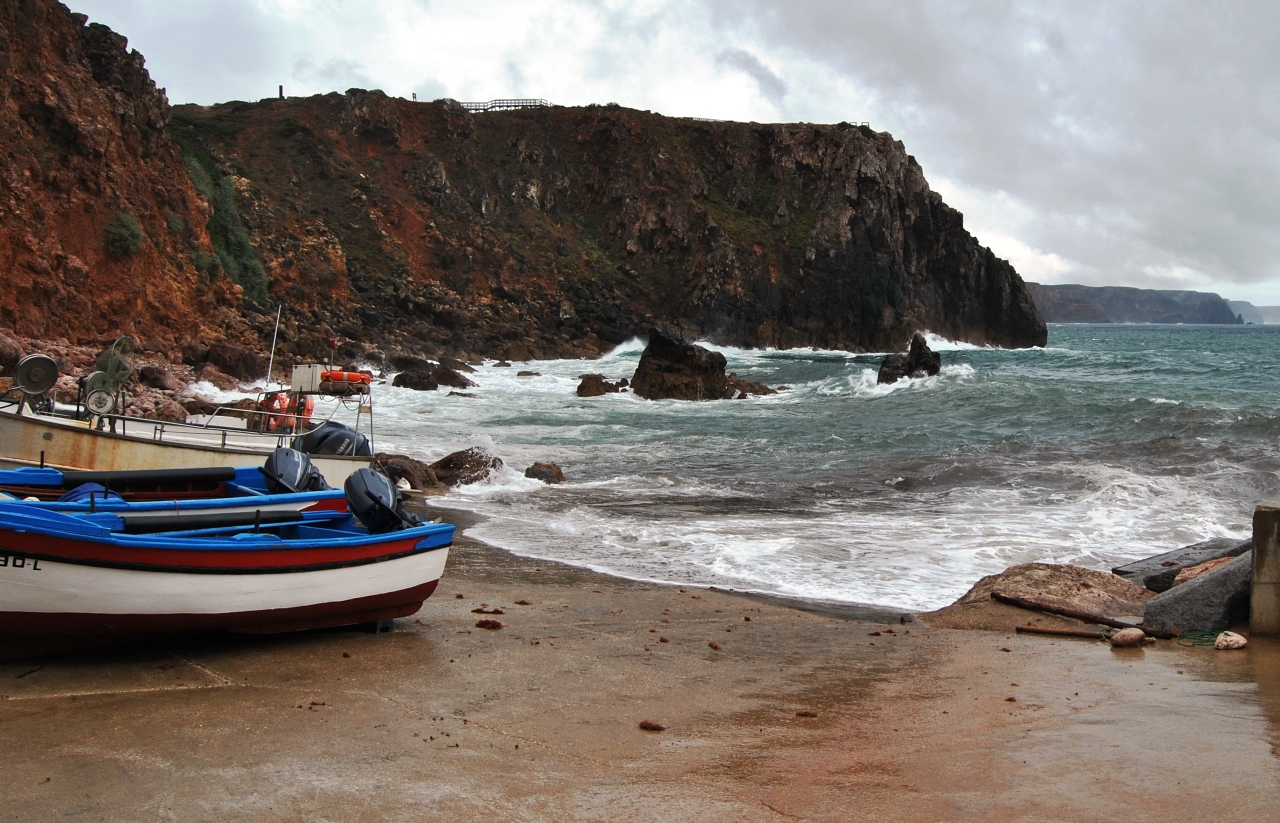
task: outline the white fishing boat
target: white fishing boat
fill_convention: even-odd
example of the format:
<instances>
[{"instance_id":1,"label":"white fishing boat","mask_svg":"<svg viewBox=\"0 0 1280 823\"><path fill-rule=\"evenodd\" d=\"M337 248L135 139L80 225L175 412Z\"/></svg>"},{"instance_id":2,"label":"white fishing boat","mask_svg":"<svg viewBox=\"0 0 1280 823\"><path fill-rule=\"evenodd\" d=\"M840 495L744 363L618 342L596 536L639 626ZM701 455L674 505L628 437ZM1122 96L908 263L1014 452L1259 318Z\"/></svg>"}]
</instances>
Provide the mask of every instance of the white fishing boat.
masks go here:
<instances>
[{"instance_id":1,"label":"white fishing boat","mask_svg":"<svg viewBox=\"0 0 1280 823\"><path fill-rule=\"evenodd\" d=\"M232 467L258 463L277 448L298 444L297 440L323 441L310 451L313 462L331 486L340 486L353 471L371 464L373 416L368 374L332 371L321 365L296 366L288 389L264 393L259 410L221 410L180 423L148 419L116 413L119 397L92 387L92 375L84 401L71 406L55 403L45 397L59 378L55 362L45 355L29 355L16 367L12 388L0 398L0 468L38 466L66 470L108 471ZM316 398L337 398L332 414L325 420L311 419ZM343 410L355 413L352 427L334 418Z\"/></svg>"}]
</instances>

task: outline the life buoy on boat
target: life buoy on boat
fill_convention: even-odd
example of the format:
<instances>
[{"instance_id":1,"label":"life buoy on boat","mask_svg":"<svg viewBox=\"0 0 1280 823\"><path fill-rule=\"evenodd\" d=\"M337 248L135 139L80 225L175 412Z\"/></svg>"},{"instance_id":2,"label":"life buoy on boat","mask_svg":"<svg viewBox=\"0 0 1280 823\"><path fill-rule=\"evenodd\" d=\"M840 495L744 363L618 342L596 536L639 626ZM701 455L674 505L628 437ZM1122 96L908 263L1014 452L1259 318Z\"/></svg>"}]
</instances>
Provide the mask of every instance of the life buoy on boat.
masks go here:
<instances>
[{"instance_id":1,"label":"life buoy on boat","mask_svg":"<svg viewBox=\"0 0 1280 823\"><path fill-rule=\"evenodd\" d=\"M337 371L326 371L321 373L321 381L336 382L358 383L367 385L371 384L372 377L369 373L359 372Z\"/></svg>"},{"instance_id":2,"label":"life buoy on boat","mask_svg":"<svg viewBox=\"0 0 1280 823\"><path fill-rule=\"evenodd\" d=\"M294 431L302 431L306 429L314 413L315 403L314 395L307 395L291 394L289 398L286 410L290 424Z\"/></svg>"},{"instance_id":3,"label":"life buoy on boat","mask_svg":"<svg viewBox=\"0 0 1280 823\"><path fill-rule=\"evenodd\" d=\"M286 394L282 392L268 394L262 401L261 406L266 413L266 430L275 431L288 424L288 417L283 412L287 412L287 406L288 400Z\"/></svg>"}]
</instances>

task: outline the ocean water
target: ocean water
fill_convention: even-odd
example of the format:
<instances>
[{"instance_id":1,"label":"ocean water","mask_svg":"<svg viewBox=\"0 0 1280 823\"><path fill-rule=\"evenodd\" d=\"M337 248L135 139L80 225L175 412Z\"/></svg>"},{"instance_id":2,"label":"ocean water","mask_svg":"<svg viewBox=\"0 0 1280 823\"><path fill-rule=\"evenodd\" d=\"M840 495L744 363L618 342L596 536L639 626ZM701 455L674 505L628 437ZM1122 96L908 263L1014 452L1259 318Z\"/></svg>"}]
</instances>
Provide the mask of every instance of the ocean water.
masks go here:
<instances>
[{"instance_id":1,"label":"ocean water","mask_svg":"<svg viewBox=\"0 0 1280 823\"><path fill-rule=\"evenodd\" d=\"M473 398L379 386L375 388L376 446L432 461L461 448L480 445L502 458L508 467L487 481L432 501L438 506L475 512L484 518L468 535L523 555L577 564L629 578L759 591L810 598L929 610L953 601L979 578L1024 561L1068 562L1099 569L1216 536L1247 537L1254 505L1280 493L1280 327L1051 325L1046 349L998 350L930 340L944 360L940 375L879 387L874 380L881 356L810 350L765 351L718 348L738 375L790 390L765 398L712 402L646 401L628 393L581 399L574 393L583 372L631 378L643 347L635 340L597 361L544 361L478 369ZM522 477L522 470L536 460L560 463L570 482L552 487Z\"/></svg>"}]
</instances>

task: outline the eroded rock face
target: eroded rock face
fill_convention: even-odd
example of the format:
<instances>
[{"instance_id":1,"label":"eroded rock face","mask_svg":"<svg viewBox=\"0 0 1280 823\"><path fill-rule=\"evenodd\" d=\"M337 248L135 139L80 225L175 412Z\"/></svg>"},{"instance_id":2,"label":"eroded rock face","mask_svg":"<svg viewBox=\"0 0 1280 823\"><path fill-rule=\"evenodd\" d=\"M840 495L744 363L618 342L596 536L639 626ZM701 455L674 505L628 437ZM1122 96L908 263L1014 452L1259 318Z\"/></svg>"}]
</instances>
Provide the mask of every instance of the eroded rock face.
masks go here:
<instances>
[{"instance_id":1,"label":"eroded rock face","mask_svg":"<svg viewBox=\"0 0 1280 823\"><path fill-rule=\"evenodd\" d=\"M908 353L905 357L901 355L893 354L887 356L882 363L877 376L877 383L882 384L892 383L905 377L912 378L937 375L941 367L941 356L930 349L922 335L915 333L912 338Z\"/></svg>"},{"instance_id":2,"label":"eroded rock face","mask_svg":"<svg viewBox=\"0 0 1280 823\"><path fill-rule=\"evenodd\" d=\"M654 328L649 330L649 339L631 382L631 389L640 396L652 400L662 399L703 400L729 399L755 394L775 394L773 390L761 384L738 379L736 374L725 375L726 360L722 354L682 341L673 330Z\"/></svg>"},{"instance_id":3,"label":"eroded rock face","mask_svg":"<svg viewBox=\"0 0 1280 823\"><path fill-rule=\"evenodd\" d=\"M371 91L171 109L123 37L50 0L22 0L0 7L0 325L22 335L87 340L128 332L171 354L189 339L226 340L265 355L274 329L220 269L209 236L213 208L231 207L267 277L245 278L240 258L223 260L261 301L287 303L278 350L284 361L363 358L375 343L388 355L503 357L514 360L596 356L659 322L678 323L694 338L734 345L889 351L903 348L917 327L982 345L1043 346L1047 330L1020 277L964 230L962 216L931 191L917 162L893 136L852 125L705 123L610 106L546 108L472 115L455 102L415 103ZM105 231L119 211L137 220L136 252L109 254ZM226 197L199 195L172 135Z\"/></svg>"},{"instance_id":4,"label":"eroded rock face","mask_svg":"<svg viewBox=\"0 0 1280 823\"><path fill-rule=\"evenodd\" d=\"M1018 274L964 231L962 217L930 190L919 165L892 136L851 125L700 123L615 107L533 109L473 116L450 101L413 103L369 91L338 95L175 109L173 129L214 157L239 181L240 209L271 274L273 291L290 294L290 305L348 337L386 338L398 332L427 356L477 354L511 361L597 355L661 322L681 324L691 337L740 346L817 346L855 351L904 349L916 328L975 343L1009 346L1043 345L1046 329Z\"/></svg>"},{"instance_id":5,"label":"eroded rock face","mask_svg":"<svg viewBox=\"0 0 1280 823\"><path fill-rule=\"evenodd\" d=\"M499 469L504 465L501 459L478 448L473 448L449 454L429 467L440 482L451 488L461 485L466 485L481 481L488 477L490 473Z\"/></svg>"},{"instance_id":6,"label":"eroded rock face","mask_svg":"<svg viewBox=\"0 0 1280 823\"><path fill-rule=\"evenodd\" d=\"M155 87L138 52L128 50L126 38L51 0L0 3L0 227L0 324L23 336L84 342L126 333L151 340L157 350L172 351L185 337L220 336L245 332L237 288L208 279L197 271L196 256L213 254L206 230L208 208L192 183L179 152L164 131L171 110L163 91ZM130 242L113 248L134 248L131 254L112 253L107 230L123 214L134 220Z\"/></svg>"}]
</instances>

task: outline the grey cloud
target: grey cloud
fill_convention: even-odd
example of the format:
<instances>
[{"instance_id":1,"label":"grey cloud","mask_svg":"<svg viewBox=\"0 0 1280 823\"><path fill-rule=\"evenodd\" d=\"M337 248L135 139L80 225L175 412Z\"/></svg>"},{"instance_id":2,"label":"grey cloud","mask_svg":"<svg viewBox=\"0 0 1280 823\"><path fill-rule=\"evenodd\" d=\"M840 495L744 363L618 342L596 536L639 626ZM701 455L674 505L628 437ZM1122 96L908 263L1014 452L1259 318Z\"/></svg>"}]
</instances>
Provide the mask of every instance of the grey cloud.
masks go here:
<instances>
[{"instance_id":1,"label":"grey cloud","mask_svg":"<svg viewBox=\"0 0 1280 823\"><path fill-rule=\"evenodd\" d=\"M362 66L354 61L337 58L332 58L318 65L314 58L308 54L295 61L292 74L297 79L312 86L337 91L344 91L349 88L359 88L370 89L378 85L366 75Z\"/></svg>"},{"instance_id":2,"label":"grey cloud","mask_svg":"<svg viewBox=\"0 0 1280 823\"><path fill-rule=\"evenodd\" d=\"M447 87L437 79L433 78L427 78L415 84L412 91L416 94L419 101L432 101L444 98L449 96Z\"/></svg>"},{"instance_id":3,"label":"grey cloud","mask_svg":"<svg viewBox=\"0 0 1280 823\"><path fill-rule=\"evenodd\" d=\"M752 25L771 46L805 55L849 77L875 95L878 128L892 129L932 172L979 190L1008 192L1034 209L1037 218L1018 235L1026 244L1081 262L1096 282L1157 282L1153 269L1186 266L1219 280L1247 284L1280 276L1280 140L1280 64L1274 57L1280 44L1280 6L1180 0L1156 4L1136 2L993 3L932 0L875 0L854 5L838 0L705 0L721 25Z\"/></svg>"},{"instance_id":4,"label":"grey cloud","mask_svg":"<svg viewBox=\"0 0 1280 823\"><path fill-rule=\"evenodd\" d=\"M721 51L717 56L717 62L741 70L754 79L765 97L775 103L780 102L787 92L786 83L767 67L754 55L741 49L731 48Z\"/></svg>"},{"instance_id":5,"label":"grey cloud","mask_svg":"<svg viewBox=\"0 0 1280 823\"><path fill-rule=\"evenodd\" d=\"M282 53L276 40L283 36L252 0L222 0L213 4L196 0L67 0L73 11L85 12L92 21L104 23L129 38L130 47L144 54L154 79L167 90L171 103L214 103L233 98L252 100L274 95L278 83L285 81L285 68L278 56Z\"/></svg>"}]
</instances>

